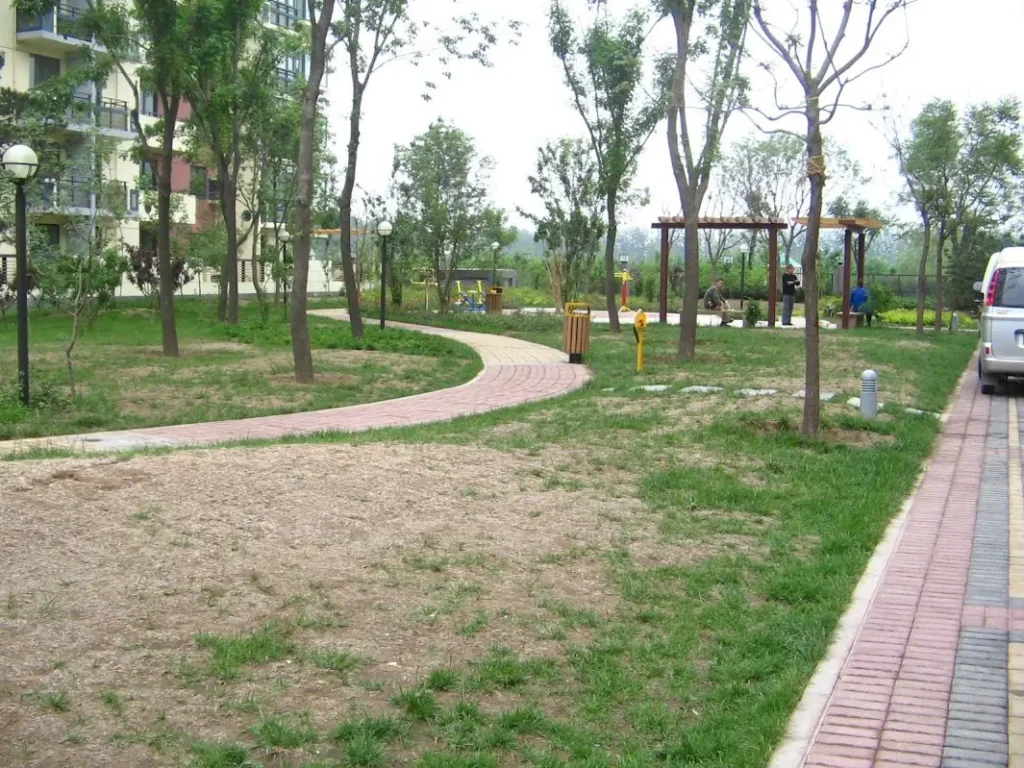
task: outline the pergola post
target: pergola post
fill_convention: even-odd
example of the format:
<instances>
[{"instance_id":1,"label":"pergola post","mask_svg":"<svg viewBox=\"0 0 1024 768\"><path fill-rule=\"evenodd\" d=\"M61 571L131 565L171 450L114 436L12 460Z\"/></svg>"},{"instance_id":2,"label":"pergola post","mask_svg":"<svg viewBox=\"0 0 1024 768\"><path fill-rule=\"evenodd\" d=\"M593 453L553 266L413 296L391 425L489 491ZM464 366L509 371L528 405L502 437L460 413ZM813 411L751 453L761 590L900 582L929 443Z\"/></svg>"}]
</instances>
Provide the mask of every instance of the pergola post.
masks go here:
<instances>
[{"instance_id":1,"label":"pergola post","mask_svg":"<svg viewBox=\"0 0 1024 768\"><path fill-rule=\"evenodd\" d=\"M863 283L865 279L865 259L866 245L865 240L866 234L863 230L858 233L857 252L857 283Z\"/></svg>"},{"instance_id":2,"label":"pergola post","mask_svg":"<svg viewBox=\"0 0 1024 768\"><path fill-rule=\"evenodd\" d=\"M772 226L769 230L768 299L768 328L775 328L776 322L776 301L778 257L778 229Z\"/></svg>"},{"instance_id":3,"label":"pergola post","mask_svg":"<svg viewBox=\"0 0 1024 768\"><path fill-rule=\"evenodd\" d=\"M849 329L850 325L850 316L851 306L850 299L851 287L850 283L851 275L852 233L849 229L844 229L844 236L843 269L843 305L841 325L842 330Z\"/></svg>"},{"instance_id":4,"label":"pergola post","mask_svg":"<svg viewBox=\"0 0 1024 768\"><path fill-rule=\"evenodd\" d=\"M659 322L663 324L667 323L668 310L669 260L670 242L668 226L662 226L661 232L660 273L659 300Z\"/></svg>"}]
</instances>

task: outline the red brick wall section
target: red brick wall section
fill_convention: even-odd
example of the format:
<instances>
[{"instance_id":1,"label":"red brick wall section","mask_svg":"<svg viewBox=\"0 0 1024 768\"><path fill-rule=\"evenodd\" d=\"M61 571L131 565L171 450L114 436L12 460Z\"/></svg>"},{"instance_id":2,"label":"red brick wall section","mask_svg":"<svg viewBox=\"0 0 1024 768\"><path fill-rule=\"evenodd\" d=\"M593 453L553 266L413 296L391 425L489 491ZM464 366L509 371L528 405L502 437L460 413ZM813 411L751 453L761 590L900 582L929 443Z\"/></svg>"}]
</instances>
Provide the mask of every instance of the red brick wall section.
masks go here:
<instances>
[{"instance_id":1,"label":"red brick wall section","mask_svg":"<svg viewBox=\"0 0 1024 768\"><path fill-rule=\"evenodd\" d=\"M172 192L188 194L190 190L191 176L191 166L186 160L176 155L172 160L171 181Z\"/></svg>"}]
</instances>

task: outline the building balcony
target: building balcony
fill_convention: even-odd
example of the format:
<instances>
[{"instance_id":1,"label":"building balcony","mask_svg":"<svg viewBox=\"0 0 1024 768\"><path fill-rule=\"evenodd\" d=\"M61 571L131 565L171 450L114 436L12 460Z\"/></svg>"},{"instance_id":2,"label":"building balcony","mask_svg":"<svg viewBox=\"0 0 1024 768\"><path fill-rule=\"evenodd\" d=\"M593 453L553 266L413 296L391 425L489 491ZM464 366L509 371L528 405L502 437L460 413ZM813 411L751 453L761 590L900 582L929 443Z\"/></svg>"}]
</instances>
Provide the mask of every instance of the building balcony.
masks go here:
<instances>
[{"instance_id":1,"label":"building balcony","mask_svg":"<svg viewBox=\"0 0 1024 768\"><path fill-rule=\"evenodd\" d=\"M82 17L87 7L84 2L76 3L56 3L49 12L39 15L31 15L22 11L17 11L16 30L16 39L20 47L37 52L52 55L61 55L85 45L90 45L94 43L92 36L82 33L80 29Z\"/></svg>"},{"instance_id":2,"label":"building balcony","mask_svg":"<svg viewBox=\"0 0 1024 768\"><path fill-rule=\"evenodd\" d=\"M95 213L102 215L114 215L122 213L129 217L137 217L139 210L139 195L136 189L129 190L126 182L118 181L106 182L99 188L92 180L72 177L61 179L45 179L40 181L35 194L29 197L29 206L36 213L60 216L89 216Z\"/></svg>"},{"instance_id":3,"label":"building balcony","mask_svg":"<svg viewBox=\"0 0 1024 768\"><path fill-rule=\"evenodd\" d=\"M75 94L68 112L67 125L69 131L88 133L95 129L104 135L125 140L135 140L136 134L131 123L130 112L127 102L106 98L98 98L94 100L91 96Z\"/></svg>"}]
</instances>

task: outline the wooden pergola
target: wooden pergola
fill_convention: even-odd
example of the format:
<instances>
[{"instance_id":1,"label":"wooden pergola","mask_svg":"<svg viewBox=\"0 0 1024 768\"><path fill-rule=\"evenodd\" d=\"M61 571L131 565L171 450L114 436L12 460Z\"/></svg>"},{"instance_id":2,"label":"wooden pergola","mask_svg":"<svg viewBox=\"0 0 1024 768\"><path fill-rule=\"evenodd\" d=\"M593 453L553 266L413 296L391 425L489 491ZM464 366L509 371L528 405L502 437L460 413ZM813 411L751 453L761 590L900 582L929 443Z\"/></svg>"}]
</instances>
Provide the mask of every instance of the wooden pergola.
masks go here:
<instances>
[{"instance_id":1,"label":"wooden pergola","mask_svg":"<svg viewBox=\"0 0 1024 768\"><path fill-rule=\"evenodd\" d=\"M841 322L841 328L848 329L850 325L851 301L851 277L852 245L853 235L857 234L857 252L856 257L857 283L863 282L865 274L866 233L870 230L880 230L884 224L876 219L852 218L822 218L819 225L823 229L844 229L843 272L843 306ZM793 218L794 223L806 226L808 222L808 217Z\"/></svg>"},{"instance_id":2,"label":"wooden pergola","mask_svg":"<svg viewBox=\"0 0 1024 768\"><path fill-rule=\"evenodd\" d=\"M769 246L768 269L768 283L770 287L768 305L768 326L775 328L776 314L776 292L778 260L778 232L787 229L789 225L785 220L772 218L734 217L722 217L712 218L700 217L698 221L698 229L714 229L767 230ZM650 227L661 231L659 317L660 323L666 323L668 314L669 256L670 247L669 230L685 228L685 221L683 217L661 217Z\"/></svg>"}]
</instances>

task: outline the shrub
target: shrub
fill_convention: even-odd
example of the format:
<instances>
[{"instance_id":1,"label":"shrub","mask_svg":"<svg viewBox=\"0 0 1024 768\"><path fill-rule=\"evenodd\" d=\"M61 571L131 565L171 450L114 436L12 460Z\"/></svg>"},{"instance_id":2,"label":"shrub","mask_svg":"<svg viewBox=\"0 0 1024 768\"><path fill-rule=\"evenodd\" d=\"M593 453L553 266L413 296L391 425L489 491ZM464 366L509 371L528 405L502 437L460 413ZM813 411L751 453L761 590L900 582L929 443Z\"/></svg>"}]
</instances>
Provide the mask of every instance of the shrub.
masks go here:
<instances>
[{"instance_id":1,"label":"shrub","mask_svg":"<svg viewBox=\"0 0 1024 768\"><path fill-rule=\"evenodd\" d=\"M756 301L749 301L746 307L744 318L744 324L748 327L753 328L763 318L763 314L760 302Z\"/></svg>"}]
</instances>

